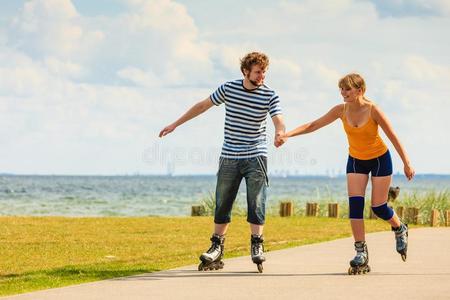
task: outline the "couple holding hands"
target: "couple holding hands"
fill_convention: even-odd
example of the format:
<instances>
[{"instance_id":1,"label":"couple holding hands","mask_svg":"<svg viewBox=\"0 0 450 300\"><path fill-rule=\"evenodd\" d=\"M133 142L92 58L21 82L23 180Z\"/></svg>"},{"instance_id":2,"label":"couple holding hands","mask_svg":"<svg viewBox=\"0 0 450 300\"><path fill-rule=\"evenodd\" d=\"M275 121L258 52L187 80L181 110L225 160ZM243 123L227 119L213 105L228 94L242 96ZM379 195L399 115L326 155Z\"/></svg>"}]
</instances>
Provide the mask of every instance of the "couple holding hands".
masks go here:
<instances>
[{"instance_id":1,"label":"couple holding hands","mask_svg":"<svg viewBox=\"0 0 450 300\"><path fill-rule=\"evenodd\" d=\"M264 83L265 75L270 60L264 53L251 52L241 59L241 69L243 79L226 82L207 98L197 103L173 123L161 130L159 137L165 136L187 121L201 114L213 106L225 104L224 141L220 157L215 196L214 231L211 238L211 247L200 256L199 270L223 269L223 258L225 236L231 219L231 212L241 181L245 178L247 190L247 220L250 226L251 257L261 273L264 260L263 229L265 221L265 206L269 182L267 170L266 119L268 112L275 127L274 145L278 147L294 136L313 132L341 118L349 145L349 153L346 170L349 205L349 216L355 244L356 255L350 262L349 274L365 273L370 271L363 219L366 187L371 173L372 192L371 197L371 208L378 217L389 222L395 234L396 248L405 262L407 253L408 228L387 204L388 194L392 176L392 164L390 152L378 133L378 127L382 128L404 163L404 175L410 180L414 177L415 172L404 149L387 118L379 107L365 97L366 86L363 78L357 74L349 74L340 79L338 85L344 102L333 107L322 117L286 132L278 95Z\"/></svg>"}]
</instances>

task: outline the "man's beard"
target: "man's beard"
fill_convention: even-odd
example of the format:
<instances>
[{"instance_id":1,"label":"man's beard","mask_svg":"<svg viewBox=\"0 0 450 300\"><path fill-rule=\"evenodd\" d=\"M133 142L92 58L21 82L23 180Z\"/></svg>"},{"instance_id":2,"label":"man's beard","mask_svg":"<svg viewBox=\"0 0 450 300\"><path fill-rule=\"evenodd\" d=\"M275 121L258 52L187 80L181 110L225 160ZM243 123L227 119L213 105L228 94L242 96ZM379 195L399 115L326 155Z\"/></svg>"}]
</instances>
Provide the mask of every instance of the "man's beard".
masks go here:
<instances>
[{"instance_id":1,"label":"man's beard","mask_svg":"<svg viewBox=\"0 0 450 300\"><path fill-rule=\"evenodd\" d=\"M256 81L252 80L249 79L249 77L247 77L249 81L251 83L253 83L251 84L257 87L261 86L262 84L263 83L258 84Z\"/></svg>"}]
</instances>

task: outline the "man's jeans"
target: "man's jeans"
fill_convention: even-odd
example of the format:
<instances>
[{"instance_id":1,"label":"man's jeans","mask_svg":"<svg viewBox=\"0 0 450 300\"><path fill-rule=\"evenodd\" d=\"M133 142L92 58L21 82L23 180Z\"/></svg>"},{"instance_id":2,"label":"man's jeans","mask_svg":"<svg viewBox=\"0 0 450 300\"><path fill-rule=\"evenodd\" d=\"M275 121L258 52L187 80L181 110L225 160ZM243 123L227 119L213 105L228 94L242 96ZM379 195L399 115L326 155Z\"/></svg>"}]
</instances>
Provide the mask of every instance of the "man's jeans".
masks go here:
<instances>
[{"instance_id":1,"label":"man's jeans","mask_svg":"<svg viewBox=\"0 0 450 300\"><path fill-rule=\"evenodd\" d=\"M231 214L232 206L235 200L242 178L245 178L247 189L247 220L249 223L262 225L265 221L265 205L268 185L267 166L267 159L264 155L252 158L244 159L234 159L220 158L220 164L217 178L216 193L216 205L214 223L221 224L229 223L231 219Z\"/></svg>"}]
</instances>

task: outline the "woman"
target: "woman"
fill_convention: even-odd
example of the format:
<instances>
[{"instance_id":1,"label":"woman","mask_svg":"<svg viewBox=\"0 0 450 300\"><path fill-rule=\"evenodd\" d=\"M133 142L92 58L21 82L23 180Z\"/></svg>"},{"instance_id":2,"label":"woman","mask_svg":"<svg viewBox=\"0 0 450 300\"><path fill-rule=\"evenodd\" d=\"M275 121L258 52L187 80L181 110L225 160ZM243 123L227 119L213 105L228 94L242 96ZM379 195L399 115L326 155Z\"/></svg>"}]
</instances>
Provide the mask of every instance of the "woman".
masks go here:
<instances>
[{"instance_id":1,"label":"woman","mask_svg":"<svg viewBox=\"0 0 450 300\"><path fill-rule=\"evenodd\" d=\"M371 205L373 211L378 217L390 222L396 238L396 250L401 254L402 260L406 261L408 229L407 225L401 222L393 210L387 205L388 193L392 177L392 163L389 150L378 134L378 126L380 126L393 145L403 161L405 175L410 181L414 176L415 172L404 149L387 118L379 107L365 97L366 86L363 78L358 74L348 74L339 81L339 87L345 103L334 106L328 113L318 119L300 126L284 135L284 139L312 132L325 126L340 118L347 136L349 144L349 153L347 165L347 185L349 200L349 215L355 243L356 256L350 262L349 274L357 274L369 272L371 268L367 265L369 260L365 236L364 223L363 219L365 194L370 172L372 186Z\"/></svg>"}]
</instances>

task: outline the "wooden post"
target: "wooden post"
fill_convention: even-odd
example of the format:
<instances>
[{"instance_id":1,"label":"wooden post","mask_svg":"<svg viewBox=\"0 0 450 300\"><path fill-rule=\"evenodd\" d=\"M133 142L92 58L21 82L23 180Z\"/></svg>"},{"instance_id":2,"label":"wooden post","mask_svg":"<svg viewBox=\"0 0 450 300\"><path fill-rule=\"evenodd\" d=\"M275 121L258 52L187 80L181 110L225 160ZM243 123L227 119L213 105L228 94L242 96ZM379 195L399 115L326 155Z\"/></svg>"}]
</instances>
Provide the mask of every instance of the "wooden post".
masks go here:
<instances>
[{"instance_id":1,"label":"wooden post","mask_svg":"<svg viewBox=\"0 0 450 300\"><path fill-rule=\"evenodd\" d=\"M431 216L430 225L433 227L437 226L439 222L439 211L437 209L433 209L431 212Z\"/></svg>"},{"instance_id":2,"label":"wooden post","mask_svg":"<svg viewBox=\"0 0 450 300\"><path fill-rule=\"evenodd\" d=\"M293 214L293 203L291 202L281 202L280 205L280 215L281 217L285 217L292 216Z\"/></svg>"},{"instance_id":3,"label":"wooden post","mask_svg":"<svg viewBox=\"0 0 450 300\"><path fill-rule=\"evenodd\" d=\"M328 206L328 217L333 218L338 218L339 214L339 207L338 203L329 203Z\"/></svg>"},{"instance_id":4,"label":"wooden post","mask_svg":"<svg viewBox=\"0 0 450 300\"><path fill-rule=\"evenodd\" d=\"M306 216L317 216L318 214L318 208L319 208L317 203L307 203L306 206Z\"/></svg>"},{"instance_id":5,"label":"wooden post","mask_svg":"<svg viewBox=\"0 0 450 300\"><path fill-rule=\"evenodd\" d=\"M418 223L418 219L419 209L414 207L407 207L406 210L405 216L406 222L414 224L416 224Z\"/></svg>"},{"instance_id":6,"label":"wooden post","mask_svg":"<svg viewBox=\"0 0 450 300\"><path fill-rule=\"evenodd\" d=\"M450 226L450 210L446 210L444 214L445 218L445 226Z\"/></svg>"},{"instance_id":7,"label":"wooden post","mask_svg":"<svg viewBox=\"0 0 450 300\"><path fill-rule=\"evenodd\" d=\"M396 208L396 213L398 217L402 220L404 219L404 207L402 206L400 206Z\"/></svg>"},{"instance_id":8,"label":"wooden post","mask_svg":"<svg viewBox=\"0 0 450 300\"><path fill-rule=\"evenodd\" d=\"M204 214L204 207L200 205L193 205L191 208L191 216L200 216Z\"/></svg>"}]
</instances>

